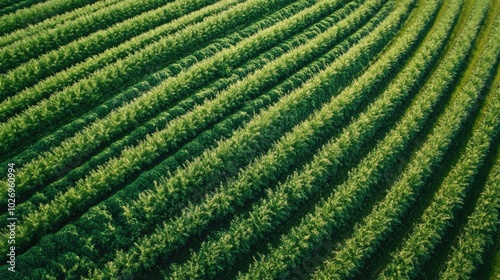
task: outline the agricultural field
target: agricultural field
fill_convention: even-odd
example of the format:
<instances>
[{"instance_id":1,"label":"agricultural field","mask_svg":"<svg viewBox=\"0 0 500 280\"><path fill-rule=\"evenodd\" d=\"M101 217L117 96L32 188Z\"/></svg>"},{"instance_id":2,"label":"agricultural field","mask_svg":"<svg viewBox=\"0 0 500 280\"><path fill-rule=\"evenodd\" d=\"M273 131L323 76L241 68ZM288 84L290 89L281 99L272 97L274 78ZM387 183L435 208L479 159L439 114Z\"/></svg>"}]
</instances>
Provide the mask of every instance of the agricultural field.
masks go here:
<instances>
[{"instance_id":1,"label":"agricultural field","mask_svg":"<svg viewBox=\"0 0 500 280\"><path fill-rule=\"evenodd\" d=\"M500 140L500 0L257 0L0 0L0 244L1 254L0 279L500 279Z\"/></svg>"}]
</instances>

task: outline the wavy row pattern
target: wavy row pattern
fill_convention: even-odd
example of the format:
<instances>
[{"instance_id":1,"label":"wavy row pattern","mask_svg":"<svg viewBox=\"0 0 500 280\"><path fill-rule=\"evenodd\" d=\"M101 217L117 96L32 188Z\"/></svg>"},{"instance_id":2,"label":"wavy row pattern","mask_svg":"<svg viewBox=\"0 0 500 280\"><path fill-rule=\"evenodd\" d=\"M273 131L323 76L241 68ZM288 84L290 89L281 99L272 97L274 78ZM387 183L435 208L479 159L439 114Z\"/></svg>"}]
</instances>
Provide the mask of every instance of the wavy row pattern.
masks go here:
<instances>
[{"instance_id":1,"label":"wavy row pattern","mask_svg":"<svg viewBox=\"0 0 500 280\"><path fill-rule=\"evenodd\" d=\"M149 0L145 1L87 0L0 0L0 171L0 226L0 279L404 279L493 279L498 274L500 189L498 175L500 124L500 2L495 0Z\"/></svg>"}]
</instances>

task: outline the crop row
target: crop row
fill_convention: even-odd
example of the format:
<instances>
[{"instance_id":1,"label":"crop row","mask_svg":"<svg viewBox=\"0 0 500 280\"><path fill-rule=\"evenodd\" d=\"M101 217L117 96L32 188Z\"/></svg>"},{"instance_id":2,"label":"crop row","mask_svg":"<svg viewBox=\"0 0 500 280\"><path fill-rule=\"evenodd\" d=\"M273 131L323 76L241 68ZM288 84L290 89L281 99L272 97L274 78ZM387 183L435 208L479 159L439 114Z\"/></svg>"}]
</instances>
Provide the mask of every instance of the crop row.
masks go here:
<instances>
[{"instance_id":1,"label":"crop row","mask_svg":"<svg viewBox=\"0 0 500 280\"><path fill-rule=\"evenodd\" d=\"M0 48L2 48L17 41L37 33L42 32L45 30L51 29L67 21L74 20L86 14L90 14L100 9L110 6L119 1L120 0L105 0L103 1L98 1L92 4L87 5L67 12L63 14L51 17L46 19L41 22L27 26L21 29L16 30L6 35L0 37ZM27 1L19 2L19 4L27 2L32 0L28 0ZM15 9L12 5L10 9ZM1 13L4 11L0 11L0 15Z\"/></svg>"},{"instance_id":2,"label":"crop row","mask_svg":"<svg viewBox=\"0 0 500 280\"><path fill-rule=\"evenodd\" d=\"M427 108L421 103L414 103L407 111L396 127L386 135L355 169L350 172L347 180L337 188L333 195L317 206L313 213L307 215L300 223L281 238L280 244L265 256L257 260L250 268L248 273L241 277L246 279L259 278L265 274L274 277L285 277L288 267L292 267L298 263L305 257L325 238L330 235L352 216L355 211L362 205L373 187L379 184L383 177L384 171L394 165L394 158L406 149L419 130L425 123L425 114L432 112L432 107ZM398 104L402 103L407 96L409 91L417 85L433 65L443 46L456 18L452 8L449 13L438 18L442 21L432 28L431 32L411 60L392 81L381 97L372 104L355 122L345 129L344 133L337 141L347 141L351 138L370 137L370 130L377 130L391 112L396 112ZM328 272L321 276L336 279L351 277L349 270L342 270L343 275ZM341 260L338 264L344 267L357 264L353 258L347 258ZM325 148L325 157L331 161L333 155L339 153L332 148ZM347 144L336 143L337 146L345 147ZM455 11L461 6L459 2ZM427 113L419 115L422 111ZM291 246L296 246L294 250ZM419 96L414 97L418 100Z\"/></svg>"},{"instance_id":3,"label":"crop row","mask_svg":"<svg viewBox=\"0 0 500 280\"><path fill-rule=\"evenodd\" d=\"M319 278L329 275L336 277L352 277L356 272L377 248L385 236L400 220L401 216L411 205L411 201L418 195L418 191L425 181L430 175L433 168L443 157L448 145L436 144L437 139L430 137L430 139L411 160L400 179L393 185L384 198L354 231L353 235L340 246L332 259L327 261L324 266L315 274ZM460 41L454 42L454 48L446 56L423 87L421 95L417 97L414 108L409 110L408 115L413 117L400 124L408 132L417 130L409 130L410 125L417 118L422 122L434 111L437 103L442 98L457 72L459 65L463 64L474 38L462 37ZM457 12L460 7L459 3L453 3L454 9L450 6L446 11ZM481 23L477 17L469 20L472 25ZM435 131L444 136L449 135L449 130ZM468 32L474 35L475 29L471 28ZM437 32L437 36L447 37ZM432 52L431 48L426 52Z\"/></svg>"},{"instance_id":4,"label":"crop row","mask_svg":"<svg viewBox=\"0 0 500 280\"><path fill-rule=\"evenodd\" d=\"M23 0L19 1L9 0L3 0L1 1L0 2L0 16L14 12L17 10L28 7L44 0Z\"/></svg>"},{"instance_id":5,"label":"crop row","mask_svg":"<svg viewBox=\"0 0 500 280\"><path fill-rule=\"evenodd\" d=\"M191 260L181 266L174 268L171 277L189 278L194 275L209 275L213 277L221 268L234 262L238 255L250 248L258 238L270 230L289 215L301 200L303 201L315 189L314 176L320 176L319 181L325 180L327 176L322 176L311 170L294 177L275 191L269 191L267 199L255 206L250 214L246 215L247 219L238 219L232 223L229 229L216 236L213 241L202 244L201 250L193 255ZM323 120L326 127L331 123L327 116L334 112L343 111L339 108L334 108L341 104L345 105L350 103L338 96L330 104L324 107L314 120L297 129L298 134L291 136L281 148L293 146L289 143L304 132L308 137L312 130L321 129ZM314 168L336 170L335 165L340 164L342 157L355 152L356 148L351 146L351 150L342 148L349 145L338 144L334 158L327 160L320 159L315 163ZM160 236L171 236L162 231L157 233L155 238L163 238ZM222 199L223 193L229 190L225 187L218 196ZM251 174L252 178L259 180L259 174ZM123 255L122 262L127 261L129 256ZM142 254L142 261L150 254ZM140 246L141 251L148 247L145 242L145 247ZM354 94L358 92L354 89L348 93ZM170 230L175 231L174 227L167 226ZM277 155L270 154L267 159ZM343 136L352 136L347 133ZM154 240L151 244L157 244ZM338 112L342 114L346 112Z\"/></svg>"},{"instance_id":6,"label":"crop row","mask_svg":"<svg viewBox=\"0 0 500 280\"><path fill-rule=\"evenodd\" d=\"M0 73L4 73L26 62L54 49L54 47L61 47L73 40L99 30L121 22L128 18L137 16L149 10L161 7L159 10L163 10L164 0L147 0L140 3L133 1L122 1L116 4L99 10L93 13L59 25L52 29L41 32L23 39L1 49L1 54L0 61L2 61L0 68ZM100 39L106 42L113 39L101 36ZM69 52L64 55L60 55L59 60L61 56L66 59L70 59ZM32 69L33 74L40 70L34 66ZM63 61L54 61L56 66ZM167 17L166 20L170 20L170 16L162 15ZM74 54L78 59L78 51ZM119 33L109 35L117 36ZM133 25L128 26L133 27L138 24ZM145 25L149 28L149 23ZM92 44L88 47L92 48Z\"/></svg>"},{"instance_id":7,"label":"crop row","mask_svg":"<svg viewBox=\"0 0 500 280\"><path fill-rule=\"evenodd\" d=\"M347 11L354 9L358 5L355 3L351 3L355 5L348 5L320 22L312 26L302 33L288 40L260 56L247 62L242 68L233 70L229 74L229 78L222 79L211 85L190 96L175 106L162 113L150 121L149 121L119 141L114 143L107 149L105 153L100 153L98 157L86 162L80 169L82 169L81 175L76 178L83 178L86 173L100 164L104 164L113 155L122 151L127 146L134 145L148 134L153 133L160 127L191 109L196 104L200 104L205 100L214 98L218 92L223 90L240 79L260 68L273 59L280 56L285 52L300 45L316 36L335 23L344 16ZM53 195L57 191L65 190L64 186L68 187L75 182L73 178L72 181L60 180L55 184L49 186L53 191ZM356 24L343 30L343 32L349 32L349 28L354 30ZM54 195L48 196L44 190L44 199L51 199ZM18 213L22 215L21 211L24 205L18 205ZM70 176L75 179L75 172L73 171ZM42 193L38 190L37 197ZM257 110L258 106L252 109Z\"/></svg>"},{"instance_id":8,"label":"crop row","mask_svg":"<svg viewBox=\"0 0 500 280\"><path fill-rule=\"evenodd\" d=\"M396 277L410 277L418 271L422 263L429 258L435 246L442 238L453 219L455 211L459 208L474 177L484 160L485 156L492 145L491 141L498 132L499 124L498 114L500 113L498 103L487 108L484 118L475 130L465 149L461 154L457 163L447 175L431 202L409 235L405 239L402 247L392 254L390 262L381 274L385 278L392 279ZM456 134L460 126L473 108L488 80L488 76L494 71L499 58L498 33L500 21L497 20L484 53L479 59L478 67L474 74L469 78L458 95L454 97L443 113L443 126L452 134ZM444 134L437 134L432 136L445 138ZM484 5L483 9L487 9L488 5ZM436 130L441 127L436 126Z\"/></svg>"},{"instance_id":9,"label":"crop row","mask_svg":"<svg viewBox=\"0 0 500 280\"><path fill-rule=\"evenodd\" d=\"M80 132L74 137L66 141L59 147L51 151L51 153L37 161L31 163L18 173L18 177L23 179L17 189L21 192L25 189L29 190L44 182L43 180L53 174L57 174L57 168L63 167L67 162L83 154L92 152L100 143L110 141L114 135L118 135L137 125L141 119L145 119L153 112L161 112L164 106L185 98L199 84L203 85L209 80L221 75L218 66L225 65L232 67L237 65L246 59L279 42L284 38L278 34L290 35L306 26L300 23L305 17L314 21L314 13L325 7L318 4L315 8L311 8L294 17L283 24L279 24L252 35L229 49L222 50L213 56L204 60L176 76L167 80L151 91L123 107L120 108L98 122ZM288 14L286 12L263 24L275 24ZM262 24L256 24L252 29L252 33L258 31ZM237 55L240 51L246 55ZM289 25L285 23L297 23ZM22 172L26 169L26 174Z\"/></svg>"},{"instance_id":10,"label":"crop row","mask_svg":"<svg viewBox=\"0 0 500 280\"><path fill-rule=\"evenodd\" d=\"M0 117L7 117L35 102L51 94L55 91L60 90L88 74L106 65L115 61L119 58L128 54L133 51L141 48L149 42L154 41L160 36L186 27L186 25L200 20L210 14L235 4L238 1L232 0L218 2L217 4L195 12L149 32L144 33L130 41L115 48L108 49L108 50L96 57L92 57L83 63L52 76L43 82L34 87L25 90L15 96L4 101L0 106ZM296 10L307 5L310 5L309 1L300 1L292 5Z\"/></svg>"},{"instance_id":11,"label":"crop row","mask_svg":"<svg viewBox=\"0 0 500 280\"><path fill-rule=\"evenodd\" d=\"M78 131L83 130L90 124L103 118L112 111L124 105L144 93L152 89L167 78L174 76L181 72L184 68L188 68L199 61L211 56L230 45L226 42L212 44L195 52L188 56L176 61L177 63L169 65L162 69L152 74L147 76L139 82L131 86L110 98L98 106L90 110L78 118L67 124L58 128L53 132L45 136L27 148L16 154L11 157L5 157L3 163L14 162L18 165L22 166L32 160L60 144L65 140L75 135ZM81 155L78 159L83 159L85 155ZM66 174L62 170L60 174Z\"/></svg>"},{"instance_id":12,"label":"crop row","mask_svg":"<svg viewBox=\"0 0 500 280\"><path fill-rule=\"evenodd\" d=\"M498 243L499 194L500 84L500 2L493 0L147 0L143 3L126 0L45 0L0 1L0 20L12 21L21 14L40 14L4 33L0 22L0 165L17 167L0 176L0 203L10 203L15 180L15 209L0 209L0 245L15 252L16 276L21 279L125 279L162 277L166 279L305 279L385 279L497 277ZM3 254L0 278L11 278L12 255ZM15 230L6 226L13 214L17 218Z\"/></svg>"},{"instance_id":13,"label":"crop row","mask_svg":"<svg viewBox=\"0 0 500 280\"><path fill-rule=\"evenodd\" d=\"M323 71L305 85L305 89L301 89L301 94L305 94L302 91L325 90L334 91L329 94L335 94L340 88L340 83L345 79L350 80L344 75L349 75L359 73L364 68L362 63L368 61L379 52L381 47L386 44L389 39L391 34L397 30L398 25L397 16L391 18L395 21L384 21L384 23L368 36L363 38L354 46L325 70ZM152 209L154 212L147 216L153 217L161 213L162 209L169 207L164 203L169 203L165 195L170 192L174 192L187 187L182 184L173 186L169 184L163 187L158 187L156 191L142 193L139 200L132 205L129 214L141 216L143 213L140 208ZM220 157L230 159L230 155L238 156L236 150L229 152L211 154L211 152L207 152L207 159L201 159L189 165L186 170L179 174L180 178L171 181L185 182L196 181L199 175L193 174L203 165L206 171L205 175L209 175L211 163L212 161L215 168L219 163ZM233 148L241 149L252 142L254 138L262 133L264 137L270 133L266 128L266 133L260 132L254 136L240 141L236 141ZM295 106L297 101L291 100L288 97L275 105L277 111L281 106L288 111L289 105L285 106L286 102L291 102ZM360 94L348 99L354 104L358 104L362 102L364 96ZM322 80L325 86L315 90L314 89L320 82ZM324 33L321 39L328 38L329 33ZM386 31L387 37L379 35ZM256 128L252 128L251 132L256 133ZM193 189L194 186L189 185L189 189ZM265 121L264 124L256 123L260 125L266 125ZM292 117L295 114L289 113ZM202 160L207 160L202 164ZM364 51L360 50L364 47ZM314 106L319 106L313 103Z\"/></svg>"},{"instance_id":14,"label":"crop row","mask_svg":"<svg viewBox=\"0 0 500 280\"><path fill-rule=\"evenodd\" d=\"M166 37L127 57L103 68L74 84L57 93L24 111L23 114L11 118L8 122L1 124L0 140L2 152L11 151L13 145L21 143L29 143L29 139L35 140L34 134L39 137L50 130L49 128L62 124L70 120L84 109L93 107L103 100L122 88L135 82L144 75L156 71L161 65L175 60L184 55L187 51L195 49L201 44L218 36L225 35L229 29L248 21L257 14L265 14L269 11L278 8L285 0L275 0L261 5L260 2L247 2L234 7L217 15L208 17L202 22L182 31Z\"/></svg>"},{"instance_id":15,"label":"crop row","mask_svg":"<svg viewBox=\"0 0 500 280\"><path fill-rule=\"evenodd\" d=\"M496 163L494 163L487 180L484 188L475 204L474 210L467 219L467 222L457 239L457 243L454 247L446 263L445 269L440 273L440 278L445 279L457 279L461 277L472 277L474 272L480 264L487 260L483 259L484 253L493 242L492 238L495 232L499 232L497 224L500 206L498 198L500 195L500 160L497 147L497 154ZM491 107L500 105L500 73L497 69L497 73L492 86L490 95L492 100L488 101ZM498 128L496 134L498 139ZM494 146L491 151L494 152Z\"/></svg>"},{"instance_id":16,"label":"crop row","mask_svg":"<svg viewBox=\"0 0 500 280\"><path fill-rule=\"evenodd\" d=\"M472 277L474 271L476 270L477 266L485 261L482 257L487 247L493 243L492 237L494 233L498 231L497 222L499 218L498 213L500 206L498 202L498 197L500 197L500 186L498 182L500 182L500 161L498 161L494 166L483 191L472 214L468 219L465 227L458 239L458 243L455 247L447 263L446 269L441 273L440 278L445 279L458 279L461 277Z\"/></svg>"},{"instance_id":17,"label":"crop row","mask_svg":"<svg viewBox=\"0 0 500 280\"><path fill-rule=\"evenodd\" d=\"M74 121L60 128L54 133L43 138L30 148L25 150L17 156L13 157L11 161L21 160L20 165L24 164L30 157L25 154L33 154L32 150L38 153L46 151L50 148L61 142L72 135L99 118L103 118L114 109L136 97L150 90L169 77L177 76L181 71L185 71L192 66L226 48L239 42L244 39L253 35L262 29L264 29L294 14L309 5L307 1L300 1L284 8L270 16L258 21L243 29L233 33L222 39L218 39L206 47L196 51L192 54L181 59L161 70L146 77L140 82L113 96L103 104L91 110ZM142 112L144 121L157 114L165 109L164 106L157 106L149 111ZM140 125L142 121L137 121L136 124ZM128 129L124 129L121 133L125 133ZM92 117L98 114L98 118ZM50 141L51 144L44 144ZM120 100L118 102L113 100Z\"/></svg>"},{"instance_id":18,"label":"crop row","mask_svg":"<svg viewBox=\"0 0 500 280\"><path fill-rule=\"evenodd\" d=\"M221 143L218 146L214 151L204 154L201 159L196 160L189 165L188 172L191 172L190 176L184 175L186 179L182 181L182 185L175 186L176 190L179 187L186 189L181 195L187 197L188 193L185 191L190 191L194 188L198 188L200 186L196 182L208 173L213 173L213 161L217 160L218 168L224 167L223 170L228 168L228 166L241 165L240 160L233 157L226 156L238 152L237 147L231 149L231 146L240 145L234 138L238 139L245 139L256 130L255 126L263 124L260 122L268 123L271 118L265 113L263 116L259 115L254 118L248 126L251 126L240 132L236 132L232 139ZM126 212L132 226L130 230L139 235L143 232L146 224L150 224L152 220L162 220L158 217L153 213L148 213L145 218L139 216L144 216L144 213L140 213ZM229 187L232 191L229 193L218 193L219 196L224 196L225 199L229 201L236 201L240 200L240 202L235 202L238 204L242 203L243 199L248 199L252 190L256 187L246 185L247 182L243 184ZM185 219L184 217L180 219L179 224L188 225L188 229L197 231L201 229L211 220L216 217L211 217L205 213L203 216L209 218L205 220L201 219L194 220L190 218ZM175 238L169 240L174 240L176 244L167 244L161 243L161 246L167 246L171 249L186 241L186 239L188 232L187 232L167 236L174 236L179 237L179 239ZM260 131L260 134L265 134L269 139L270 135L275 134L272 129L273 127L275 131L280 131L283 129L272 125L270 128L265 128L265 131ZM173 179L169 179L170 183L166 182L164 184L174 184L176 181L180 180L179 176L183 173L176 175ZM169 205L176 203L177 198L173 197L172 199L167 198L164 202L168 202ZM200 170L193 175L193 168L198 168L195 166L205 166L204 170ZM149 259L155 256L145 252L142 256L148 256ZM133 222L137 219L145 222L140 224L136 222ZM276 111L273 115L280 116L284 114L282 111L279 115ZM284 110L284 108L276 107L272 107L276 110ZM201 211L214 211L214 209L204 209ZM208 204L210 208L218 204ZM155 206L147 205L149 210ZM171 207L167 207L166 211L171 211ZM293 116L288 115L291 122ZM164 205L156 205L163 208L164 208ZM258 138L254 141L256 142L261 139ZM165 214L159 211L163 217ZM153 251L153 252L148 251L148 252L157 254ZM173 189L174 185L170 185ZM292 110L287 108L287 111ZM271 139L275 138L273 135ZM160 201L159 204L164 203ZM244 134L247 137L243 137ZM255 136L251 137L255 139ZM248 140L244 141L248 143ZM206 187L206 181L205 183L205 189ZM167 196L171 198L171 195ZM229 212L229 209L225 210ZM221 165L222 161L224 164ZM279 122L279 117L277 117ZM246 162L249 161L245 159ZM257 190L252 191L257 192Z\"/></svg>"},{"instance_id":19,"label":"crop row","mask_svg":"<svg viewBox=\"0 0 500 280\"><path fill-rule=\"evenodd\" d=\"M52 38L51 43L60 47L12 70L3 76L0 90L10 97L15 96L18 100L19 91L35 84L41 80L86 59L84 63L78 65L79 70L71 70L72 78L68 79L68 70L58 74L59 78L52 81L58 84L57 88L52 87L51 91L58 90L92 72L147 46L155 41L159 37L171 34L193 23L200 22L203 18L232 6L238 2L237 0L228 1L222 1L201 9L205 5L211 4L212 0L190 1L185 0L170 3L158 9L144 13L115 25L107 29L99 31L65 45ZM39 100L46 94L33 96L32 90L23 91L24 97L21 104L23 109L35 101ZM26 96L29 96L30 103L26 103ZM81 26L72 22L69 26ZM28 44L41 45L34 41ZM14 54L19 52L12 47ZM91 57L99 53L99 57ZM48 38L41 38L43 42ZM88 21L95 22L92 18Z\"/></svg>"},{"instance_id":20,"label":"crop row","mask_svg":"<svg viewBox=\"0 0 500 280\"><path fill-rule=\"evenodd\" d=\"M55 15L60 14L72 9L83 6L96 1L97 0L77 0L73 1L55 0L44 1L27 8L18 10L12 13L2 16L2 20L0 22L0 36L18 29L38 22ZM36 2L35 0L30 2Z\"/></svg>"},{"instance_id":21,"label":"crop row","mask_svg":"<svg viewBox=\"0 0 500 280\"><path fill-rule=\"evenodd\" d=\"M168 209L169 197L180 190L185 189L189 191L200 187L198 180L215 171L219 172L229 167L226 163L230 163L241 157L238 152L254 149L263 149L259 146L252 146L263 141L258 141L260 137L265 137L269 135L280 135L265 125L272 125L282 118L290 117L303 112L297 112L285 114L283 112L277 113L281 110L291 111L290 106L305 106L296 104L297 100L290 100L291 96L282 100L271 109L277 121L270 117L265 118L262 116L258 118L259 122L255 121L250 124L241 132L246 134L255 133L252 137L245 138L241 136L241 141L230 140L235 143L228 146L225 145L212 152L207 151L205 155L188 166L174 178L169 179L167 185L160 184L155 191L142 194L139 200L135 202L127 212L127 216L132 217L140 217L145 214L138 209L144 207L155 211L147 215L150 219L162 214L162 209ZM380 40L369 43L363 38L359 43L352 48L344 55L327 68L327 73L321 72L319 77L312 80L307 83L298 95L305 95L307 90L315 92L318 91L328 90L330 95L334 94L339 90L338 83L345 79L344 72L357 73L364 68L360 63L370 59L370 56L364 56L359 52L360 48L364 47L374 55L379 51L381 46L387 42L387 40ZM329 80L325 77L330 77L330 82L323 87L315 89L321 81ZM256 133L257 128L252 126L256 126L266 130ZM313 103L307 106L317 107L319 104ZM185 186L182 182L192 182ZM202 166L206 167L203 171L199 170ZM318 97L311 96L311 98L325 98L320 96ZM353 104L356 101L360 102L360 99L354 99ZM371 34L369 37L373 38L376 36ZM385 31L391 31L386 27ZM270 124L269 119L273 119ZM230 148L230 150L224 150Z\"/></svg>"},{"instance_id":22,"label":"crop row","mask_svg":"<svg viewBox=\"0 0 500 280\"><path fill-rule=\"evenodd\" d=\"M274 61L246 78L234 84L226 90L218 94L216 98L194 108L185 115L170 122L166 128L150 135L136 146L124 150L119 158L113 159L106 164L93 171L85 180L78 182L76 186L49 203L43 206L35 213L26 218L26 223L33 225L28 227L20 227L19 239L22 240L22 228L26 229L32 235L38 228L45 228L67 216L67 211L75 207L81 209L113 190L116 186L124 181L130 172L136 171L155 160L162 153L166 153L178 148L179 144L224 118L229 113L239 108L245 101L250 100L258 96L259 92L276 83L279 79L284 78L291 72L298 70L302 65L315 59L315 55L319 52L324 52L333 43L324 35L320 39L313 40ZM229 58L233 51L237 53L243 53L242 49L263 42L262 40L254 41L264 34L258 33L258 37L252 37L243 43L224 51L213 57L212 63L220 67L220 63ZM177 86L167 87L171 89L180 88L191 81L196 81L197 73L185 72L184 81ZM317 8L332 3L320 3L310 9L306 9L304 13L297 14L299 18L303 20L303 16ZM148 108L152 102L150 98L138 108ZM136 115L138 110L132 110L121 116ZM286 21L282 21L276 26L285 25ZM66 207L52 207L56 204ZM172 83L179 80L171 79ZM324 44L317 45L318 41ZM104 128L110 129L111 125ZM46 219L51 215L52 219ZM103 131L96 134L106 133ZM291 20L296 20L292 16Z\"/></svg>"},{"instance_id":23,"label":"crop row","mask_svg":"<svg viewBox=\"0 0 500 280\"><path fill-rule=\"evenodd\" d=\"M146 185L152 185L154 180L161 176L166 176L168 172L172 172L181 163L193 158L212 145L215 137L231 137L233 123L240 124L248 122L254 114L258 113L257 109L274 102L286 92L296 87L322 69L372 29L389 9L390 5L385 7L380 16L366 25L355 34L329 52L324 56L285 81L285 83L263 95L254 101L257 105L247 106L237 113L226 119L212 129L202 134L175 154L156 167L150 172L143 173L140 178L103 204L99 204L99 210L93 208L77 222L80 242L82 248L87 247L95 248L101 257L108 251L112 251L121 248L116 246L117 243L122 245L130 243L128 235L124 233L128 230L133 230L129 224L121 224L116 218L108 229L120 228L120 232L105 230L95 233L89 227L93 221L100 218L105 219L111 215L118 215L124 202L134 197ZM48 242L49 248L44 249L45 254L58 243L65 244L64 237L65 228ZM30 256L34 261L33 251L29 250L21 259ZM87 238L83 232L88 232L92 239ZM92 244L88 244L88 240L92 240ZM30 262L29 267L35 267ZM83 251L80 255L87 255ZM106 243L101 242L106 239Z\"/></svg>"}]
</instances>

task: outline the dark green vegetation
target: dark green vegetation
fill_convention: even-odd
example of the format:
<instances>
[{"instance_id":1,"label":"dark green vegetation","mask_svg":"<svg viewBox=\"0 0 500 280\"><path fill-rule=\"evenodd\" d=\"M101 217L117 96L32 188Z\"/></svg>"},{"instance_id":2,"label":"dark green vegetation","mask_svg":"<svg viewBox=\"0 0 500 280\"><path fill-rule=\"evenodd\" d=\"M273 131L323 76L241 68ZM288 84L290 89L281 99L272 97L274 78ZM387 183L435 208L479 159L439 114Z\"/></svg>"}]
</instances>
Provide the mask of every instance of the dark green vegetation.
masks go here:
<instances>
[{"instance_id":1,"label":"dark green vegetation","mask_svg":"<svg viewBox=\"0 0 500 280\"><path fill-rule=\"evenodd\" d=\"M500 1L448 0L297 0L196 0L0 1L0 163L3 168L0 201L2 263L7 263L10 246L15 246L15 274L7 269L12 265L0 266L0 279L313 279L444 279L495 278L499 276L500 141ZM15 212L8 212L10 172L15 176ZM17 219L13 245L8 221L14 215Z\"/></svg>"}]
</instances>

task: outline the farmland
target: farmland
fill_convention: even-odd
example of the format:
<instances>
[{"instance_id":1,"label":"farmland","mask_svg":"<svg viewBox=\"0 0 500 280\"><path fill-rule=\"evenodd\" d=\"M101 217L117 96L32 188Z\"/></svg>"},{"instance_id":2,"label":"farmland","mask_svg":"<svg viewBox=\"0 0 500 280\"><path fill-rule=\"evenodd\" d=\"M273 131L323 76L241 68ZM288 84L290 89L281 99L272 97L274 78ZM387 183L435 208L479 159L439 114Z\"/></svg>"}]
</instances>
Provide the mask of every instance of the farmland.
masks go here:
<instances>
[{"instance_id":1,"label":"farmland","mask_svg":"<svg viewBox=\"0 0 500 280\"><path fill-rule=\"evenodd\" d=\"M173 0L46 0L0 1L0 247L2 251L0 279L488 279L500 279L500 70L500 0Z\"/></svg>"}]
</instances>

